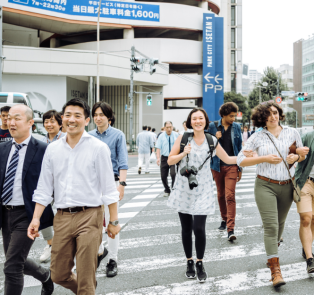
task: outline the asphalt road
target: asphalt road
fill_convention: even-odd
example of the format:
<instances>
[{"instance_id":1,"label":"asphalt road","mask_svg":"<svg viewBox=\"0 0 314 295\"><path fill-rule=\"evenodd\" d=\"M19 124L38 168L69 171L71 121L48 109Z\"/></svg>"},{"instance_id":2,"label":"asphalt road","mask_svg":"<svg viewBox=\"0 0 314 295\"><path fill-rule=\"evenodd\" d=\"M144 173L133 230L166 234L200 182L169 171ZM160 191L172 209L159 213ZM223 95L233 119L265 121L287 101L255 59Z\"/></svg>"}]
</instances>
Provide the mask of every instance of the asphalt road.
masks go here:
<instances>
[{"instance_id":1,"label":"asphalt road","mask_svg":"<svg viewBox=\"0 0 314 295\"><path fill-rule=\"evenodd\" d=\"M136 166L137 156L129 156L130 169L128 175L126 194L120 205L119 218L123 226L120 239L120 246L118 262L119 274L113 278L105 278L105 259L97 272L98 287L95 294L125 295L160 294L218 294L264 295L269 294L314 294L314 277L306 273L306 264L301 255L301 245L298 234L299 220L295 204L291 208L283 235L284 241L279 249L280 260L283 276L288 284L275 291L270 280L270 271L266 266L266 256L264 248L262 223L255 202L253 193L255 177L255 168L245 169L242 180L237 186L236 194L237 204L237 213L235 233L238 239L232 243L228 241L226 232L221 233L217 230L221 220L217 203L215 215L208 215L206 228L207 234L207 242L204 263L208 276L208 281L203 284L185 278L186 262L181 242L180 227L177 213L167 207L167 198L163 197L163 189L160 179L159 168L155 165L151 165L150 173L138 175ZM39 282L26 276L24 294L40 294L41 286ZM45 245L44 239L38 239L34 244L30 253L31 257L38 259ZM55 284L55 294L72 294L71 292ZM3 291L4 276L1 270L0 275L0 291ZM2 246L0 252L2 270L5 259ZM47 262L45 266L50 267Z\"/></svg>"}]
</instances>

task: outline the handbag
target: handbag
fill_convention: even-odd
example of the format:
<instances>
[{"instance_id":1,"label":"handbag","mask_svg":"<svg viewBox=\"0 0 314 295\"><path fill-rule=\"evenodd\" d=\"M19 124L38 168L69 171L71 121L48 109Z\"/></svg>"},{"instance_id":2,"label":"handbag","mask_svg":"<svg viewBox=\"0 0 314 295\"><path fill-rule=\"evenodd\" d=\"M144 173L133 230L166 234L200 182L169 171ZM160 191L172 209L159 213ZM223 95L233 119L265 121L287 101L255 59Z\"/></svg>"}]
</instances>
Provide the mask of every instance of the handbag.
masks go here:
<instances>
[{"instance_id":1,"label":"handbag","mask_svg":"<svg viewBox=\"0 0 314 295\"><path fill-rule=\"evenodd\" d=\"M150 163L152 163L156 162L156 155L153 151L152 154L150 156Z\"/></svg>"},{"instance_id":2,"label":"handbag","mask_svg":"<svg viewBox=\"0 0 314 295\"><path fill-rule=\"evenodd\" d=\"M293 199L295 203L297 203L301 201L301 191L299 187L296 183L296 180L291 177L290 171L288 166L278 149L276 145L272 139L271 139L270 135L266 133L266 134L272 142L276 149L282 159L284 163L286 168L287 168L290 178L291 182L292 182L294 191L293 194Z\"/></svg>"}]
</instances>

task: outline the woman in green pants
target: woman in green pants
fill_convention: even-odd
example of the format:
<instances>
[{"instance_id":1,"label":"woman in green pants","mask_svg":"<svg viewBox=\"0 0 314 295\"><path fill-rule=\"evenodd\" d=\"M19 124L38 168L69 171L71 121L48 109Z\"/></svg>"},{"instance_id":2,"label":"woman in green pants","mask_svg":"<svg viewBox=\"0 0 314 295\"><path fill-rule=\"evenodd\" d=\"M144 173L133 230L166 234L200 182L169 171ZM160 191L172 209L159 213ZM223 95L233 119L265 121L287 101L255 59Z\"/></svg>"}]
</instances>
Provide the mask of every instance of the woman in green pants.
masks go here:
<instances>
[{"instance_id":1,"label":"woman in green pants","mask_svg":"<svg viewBox=\"0 0 314 295\"><path fill-rule=\"evenodd\" d=\"M280 238L283 232L286 218L293 200L293 188L288 171L284 163L277 150L279 150L286 163L290 164L303 161L305 157L297 154L289 154L289 147L295 142L298 149L303 146L300 136L296 129L280 125L280 121L284 120L284 116L283 111L279 105L273 102L269 102L263 105L259 105L252 111L252 119L255 127L263 127L263 130L251 136L238 156L237 164L242 167L259 164L257 167L257 177L255 183L255 199L260 213L264 228L264 242L274 287L278 287L285 284L282 277L279 263L278 248L280 242ZM294 177L295 169L293 165L289 173ZM253 157L247 157L252 152L256 152L257 156Z\"/></svg>"}]
</instances>

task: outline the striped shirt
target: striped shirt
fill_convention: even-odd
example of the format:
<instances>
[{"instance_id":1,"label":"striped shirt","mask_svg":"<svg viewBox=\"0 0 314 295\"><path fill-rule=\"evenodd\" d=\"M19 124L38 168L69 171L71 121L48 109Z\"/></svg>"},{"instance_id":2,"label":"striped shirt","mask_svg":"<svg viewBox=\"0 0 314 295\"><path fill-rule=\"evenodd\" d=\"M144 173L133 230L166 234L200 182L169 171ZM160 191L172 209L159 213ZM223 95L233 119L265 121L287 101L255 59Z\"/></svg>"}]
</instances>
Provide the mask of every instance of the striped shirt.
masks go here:
<instances>
[{"instance_id":1,"label":"striped shirt","mask_svg":"<svg viewBox=\"0 0 314 295\"><path fill-rule=\"evenodd\" d=\"M246 158L242 151L245 150L251 150L257 152L258 156L275 155L280 156L272 141L268 138L267 133L268 133L276 145L278 149L283 157L285 161L289 153L289 148L295 141L297 148L303 147L300 135L296 129L286 126L282 126L282 130L277 138L273 135L265 128L259 132L255 132L247 141L241 152L239 154L237 158L237 162L238 166L241 166L241 162ZM284 163L282 162L279 164L272 164L265 162L258 165L256 171L257 175L259 175L275 180L281 181L291 179ZM291 177L293 177L295 173L295 168L293 165L290 170Z\"/></svg>"}]
</instances>

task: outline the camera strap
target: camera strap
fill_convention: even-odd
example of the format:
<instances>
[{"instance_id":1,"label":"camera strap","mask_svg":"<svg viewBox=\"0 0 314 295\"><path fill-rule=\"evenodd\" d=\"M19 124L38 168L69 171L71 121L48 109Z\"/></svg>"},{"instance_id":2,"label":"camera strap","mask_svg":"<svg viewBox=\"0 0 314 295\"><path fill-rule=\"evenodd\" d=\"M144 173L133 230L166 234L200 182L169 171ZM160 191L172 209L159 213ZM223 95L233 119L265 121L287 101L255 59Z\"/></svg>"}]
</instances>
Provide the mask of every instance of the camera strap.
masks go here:
<instances>
[{"instance_id":1,"label":"camera strap","mask_svg":"<svg viewBox=\"0 0 314 295\"><path fill-rule=\"evenodd\" d=\"M205 160L202 165L198 168L198 171L202 169L204 165L212 156L212 155L218 144L218 139L216 145L214 143L213 137L215 137L215 136L205 131L205 136L208 143L209 149L209 155ZM184 150L185 146L191 142L193 138L194 134L194 132L185 132L181 140L180 147L180 152L181 154ZM180 160L177 164L177 171L178 173L178 168L181 161ZM189 158L187 154L187 165L188 167Z\"/></svg>"}]
</instances>

